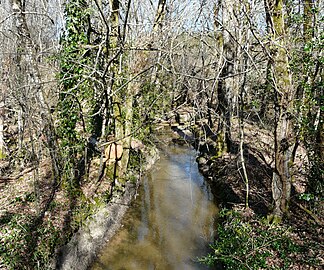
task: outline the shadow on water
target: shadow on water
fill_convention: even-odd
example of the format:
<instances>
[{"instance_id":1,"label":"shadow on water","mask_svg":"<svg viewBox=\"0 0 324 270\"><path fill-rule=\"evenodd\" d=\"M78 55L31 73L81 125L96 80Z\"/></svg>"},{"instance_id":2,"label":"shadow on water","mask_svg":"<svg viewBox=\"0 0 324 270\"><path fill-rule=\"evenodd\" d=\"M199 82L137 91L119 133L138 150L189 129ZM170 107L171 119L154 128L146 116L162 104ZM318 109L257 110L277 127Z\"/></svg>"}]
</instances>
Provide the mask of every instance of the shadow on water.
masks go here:
<instances>
[{"instance_id":1,"label":"shadow on water","mask_svg":"<svg viewBox=\"0 0 324 270\"><path fill-rule=\"evenodd\" d=\"M195 152L186 146L170 146L161 158L156 164L154 169L143 178L138 197L127 214L122 228L102 251L100 256L93 266L93 270L107 269L114 270L173 270L209 269L197 262L197 258L207 254L209 244L213 239L216 219L218 211L209 187L199 172L195 160Z\"/></svg>"}]
</instances>

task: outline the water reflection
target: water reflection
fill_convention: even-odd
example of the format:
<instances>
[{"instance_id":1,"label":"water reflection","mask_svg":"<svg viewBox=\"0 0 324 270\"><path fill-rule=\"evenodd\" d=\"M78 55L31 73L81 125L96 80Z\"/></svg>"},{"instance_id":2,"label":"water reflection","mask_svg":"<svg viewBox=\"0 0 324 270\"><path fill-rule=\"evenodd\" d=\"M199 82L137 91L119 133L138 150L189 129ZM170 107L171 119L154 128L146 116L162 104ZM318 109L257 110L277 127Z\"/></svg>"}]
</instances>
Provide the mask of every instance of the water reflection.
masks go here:
<instances>
[{"instance_id":1,"label":"water reflection","mask_svg":"<svg viewBox=\"0 0 324 270\"><path fill-rule=\"evenodd\" d=\"M176 270L207 269L195 261L197 257L205 254L208 244L212 239L217 208L213 202L212 195L208 186L198 171L195 161L194 151L185 147L175 146L169 149L167 154L161 157L154 170L144 178L139 196L127 214L123 227L115 237L111 240L94 266L93 270L105 269L114 270Z\"/></svg>"}]
</instances>

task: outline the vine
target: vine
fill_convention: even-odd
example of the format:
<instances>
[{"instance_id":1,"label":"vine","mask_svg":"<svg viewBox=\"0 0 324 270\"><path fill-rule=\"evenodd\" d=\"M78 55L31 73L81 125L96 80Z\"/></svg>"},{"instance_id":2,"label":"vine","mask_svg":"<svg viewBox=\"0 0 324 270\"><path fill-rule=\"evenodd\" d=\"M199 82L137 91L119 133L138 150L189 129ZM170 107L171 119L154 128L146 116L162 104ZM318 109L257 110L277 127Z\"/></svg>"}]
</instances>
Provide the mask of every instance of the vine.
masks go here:
<instances>
[{"instance_id":1,"label":"vine","mask_svg":"<svg viewBox=\"0 0 324 270\"><path fill-rule=\"evenodd\" d=\"M58 107L59 113L59 120L58 133L61 140L61 144L63 163L63 174L68 179L76 179L77 176L75 172L77 166L76 162L82 153L85 146L85 135L90 134L97 128L92 118L87 116L87 114L92 114L93 110L98 108L94 94L94 83L89 74L93 65L92 53L88 46L91 42L91 27L90 18L91 10L85 0L80 0L76 1L69 1L65 6L65 16L66 22L64 35L60 38L62 47L60 58L60 73L61 87L59 95L59 103Z\"/></svg>"}]
</instances>

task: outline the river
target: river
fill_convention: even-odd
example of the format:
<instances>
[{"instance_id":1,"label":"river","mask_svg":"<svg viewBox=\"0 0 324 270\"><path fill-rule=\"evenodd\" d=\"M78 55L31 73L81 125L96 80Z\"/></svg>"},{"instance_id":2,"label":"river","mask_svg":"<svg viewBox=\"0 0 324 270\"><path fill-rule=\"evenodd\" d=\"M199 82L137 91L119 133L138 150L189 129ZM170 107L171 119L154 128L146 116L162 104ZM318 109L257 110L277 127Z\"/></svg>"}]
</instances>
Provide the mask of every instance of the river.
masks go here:
<instances>
[{"instance_id":1,"label":"river","mask_svg":"<svg viewBox=\"0 0 324 270\"><path fill-rule=\"evenodd\" d=\"M214 202L209 186L198 170L195 160L195 151L187 146L172 145L162 152L160 160L155 164L154 169L146 174L139 189L139 193L126 215L121 230L107 243L91 270L179 270L208 269L197 262L197 257L207 254L208 244L212 241L218 209Z\"/></svg>"}]
</instances>

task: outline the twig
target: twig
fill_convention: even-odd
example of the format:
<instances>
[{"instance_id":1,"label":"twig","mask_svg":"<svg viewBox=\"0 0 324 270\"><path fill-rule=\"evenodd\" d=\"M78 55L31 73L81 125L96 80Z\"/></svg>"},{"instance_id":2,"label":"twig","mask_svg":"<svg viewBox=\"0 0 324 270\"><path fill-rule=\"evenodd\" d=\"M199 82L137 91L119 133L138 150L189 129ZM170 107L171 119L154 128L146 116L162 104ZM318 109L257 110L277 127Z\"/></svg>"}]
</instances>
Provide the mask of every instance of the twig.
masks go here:
<instances>
[{"instance_id":1,"label":"twig","mask_svg":"<svg viewBox=\"0 0 324 270\"><path fill-rule=\"evenodd\" d=\"M323 224L319 218L312 212L311 211L300 204L296 202L292 202L296 205L301 209L311 216L314 220L319 226L322 226Z\"/></svg>"},{"instance_id":2,"label":"twig","mask_svg":"<svg viewBox=\"0 0 324 270\"><path fill-rule=\"evenodd\" d=\"M0 176L0 181L11 181L16 180L23 176L23 175L28 173L34 170L35 169L37 168L35 167L32 167L28 168L24 170L20 173L17 175L11 177L9 176Z\"/></svg>"}]
</instances>

